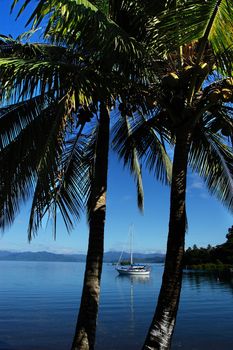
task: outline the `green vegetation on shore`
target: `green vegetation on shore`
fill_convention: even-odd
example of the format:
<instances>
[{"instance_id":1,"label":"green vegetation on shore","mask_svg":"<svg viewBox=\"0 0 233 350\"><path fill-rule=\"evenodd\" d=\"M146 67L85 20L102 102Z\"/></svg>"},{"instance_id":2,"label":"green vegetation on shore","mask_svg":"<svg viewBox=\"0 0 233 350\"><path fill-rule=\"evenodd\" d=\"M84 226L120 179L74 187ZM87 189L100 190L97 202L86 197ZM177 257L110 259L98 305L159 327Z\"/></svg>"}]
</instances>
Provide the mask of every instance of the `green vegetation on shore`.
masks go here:
<instances>
[{"instance_id":1,"label":"green vegetation on shore","mask_svg":"<svg viewBox=\"0 0 233 350\"><path fill-rule=\"evenodd\" d=\"M192 249L189 247L186 251L184 257L184 266L190 269L201 270L229 270L233 268L233 226L228 229L228 234L226 235L227 241L220 245L213 247L210 245L207 246L207 248L198 248L195 244Z\"/></svg>"}]
</instances>

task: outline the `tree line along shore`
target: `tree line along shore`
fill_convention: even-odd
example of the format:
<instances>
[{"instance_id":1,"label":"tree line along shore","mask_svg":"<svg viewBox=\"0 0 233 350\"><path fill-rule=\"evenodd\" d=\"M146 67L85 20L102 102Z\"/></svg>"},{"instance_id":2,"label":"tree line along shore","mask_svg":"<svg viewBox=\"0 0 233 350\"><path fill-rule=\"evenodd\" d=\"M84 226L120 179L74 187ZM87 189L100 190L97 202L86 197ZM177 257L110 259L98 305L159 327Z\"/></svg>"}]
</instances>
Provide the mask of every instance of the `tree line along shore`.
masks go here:
<instances>
[{"instance_id":1,"label":"tree line along shore","mask_svg":"<svg viewBox=\"0 0 233 350\"><path fill-rule=\"evenodd\" d=\"M222 244L213 247L209 244L206 248L201 247L199 248L195 245L191 248L190 246L186 251L184 257L184 265L186 269L203 270L208 270L212 271L215 270L221 270L233 272L233 226L230 227L226 236L227 241Z\"/></svg>"}]
</instances>

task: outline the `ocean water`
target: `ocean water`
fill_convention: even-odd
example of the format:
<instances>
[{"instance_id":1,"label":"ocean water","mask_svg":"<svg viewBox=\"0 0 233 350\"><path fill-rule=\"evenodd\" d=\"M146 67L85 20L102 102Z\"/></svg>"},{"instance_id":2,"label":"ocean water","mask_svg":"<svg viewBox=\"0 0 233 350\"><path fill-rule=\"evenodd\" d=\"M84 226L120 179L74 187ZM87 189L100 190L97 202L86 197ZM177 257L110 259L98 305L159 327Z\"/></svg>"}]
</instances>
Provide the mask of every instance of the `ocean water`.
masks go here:
<instances>
[{"instance_id":1,"label":"ocean water","mask_svg":"<svg viewBox=\"0 0 233 350\"><path fill-rule=\"evenodd\" d=\"M41 262L8 262L0 261L0 350L70 350L80 299L85 265L81 263ZM112 265L104 264L102 279L100 306L96 342L96 350L140 350L153 315L160 287L163 267L157 263L152 266L152 272L150 277L137 277L118 276ZM202 273L185 273L183 283L180 306L171 350L183 349L188 350L233 350L233 280Z\"/></svg>"}]
</instances>

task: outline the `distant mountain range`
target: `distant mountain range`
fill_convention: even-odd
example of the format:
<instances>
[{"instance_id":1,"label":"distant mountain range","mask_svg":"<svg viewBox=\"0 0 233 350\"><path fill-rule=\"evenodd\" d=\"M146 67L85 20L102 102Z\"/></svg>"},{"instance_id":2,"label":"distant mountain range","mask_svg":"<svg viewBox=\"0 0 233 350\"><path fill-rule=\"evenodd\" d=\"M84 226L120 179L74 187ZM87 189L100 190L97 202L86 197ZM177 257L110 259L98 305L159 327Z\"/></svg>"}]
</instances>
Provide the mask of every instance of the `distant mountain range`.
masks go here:
<instances>
[{"instance_id":1,"label":"distant mountain range","mask_svg":"<svg viewBox=\"0 0 233 350\"><path fill-rule=\"evenodd\" d=\"M86 258L86 254L58 254L44 251L38 252L20 252L0 251L0 261L45 261L50 262L48 261L61 262L85 262ZM156 263L160 263L164 262L164 254L158 254L156 253L152 254L134 253L134 262ZM116 251L109 251L104 254L104 262L111 263L117 262L121 253ZM124 253L123 260L130 261L130 253Z\"/></svg>"}]
</instances>

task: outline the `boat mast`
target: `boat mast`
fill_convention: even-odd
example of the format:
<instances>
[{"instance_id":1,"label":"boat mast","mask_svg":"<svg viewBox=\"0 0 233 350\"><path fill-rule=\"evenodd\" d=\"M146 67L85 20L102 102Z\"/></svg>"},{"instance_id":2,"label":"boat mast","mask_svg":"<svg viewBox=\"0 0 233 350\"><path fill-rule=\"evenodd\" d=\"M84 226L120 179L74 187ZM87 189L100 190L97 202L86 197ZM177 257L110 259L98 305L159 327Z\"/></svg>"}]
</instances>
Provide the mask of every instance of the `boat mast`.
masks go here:
<instances>
[{"instance_id":1,"label":"boat mast","mask_svg":"<svg viewBox=\"0 0 233 350\"><path fill-rule=\"evenodd\" d=\"M133 232L132 227L132 226L131 224L130 231L130 264L133 265L133 251L132 247L133 243L133 234L132 230Z\"/></svg>"}]
</instances>

